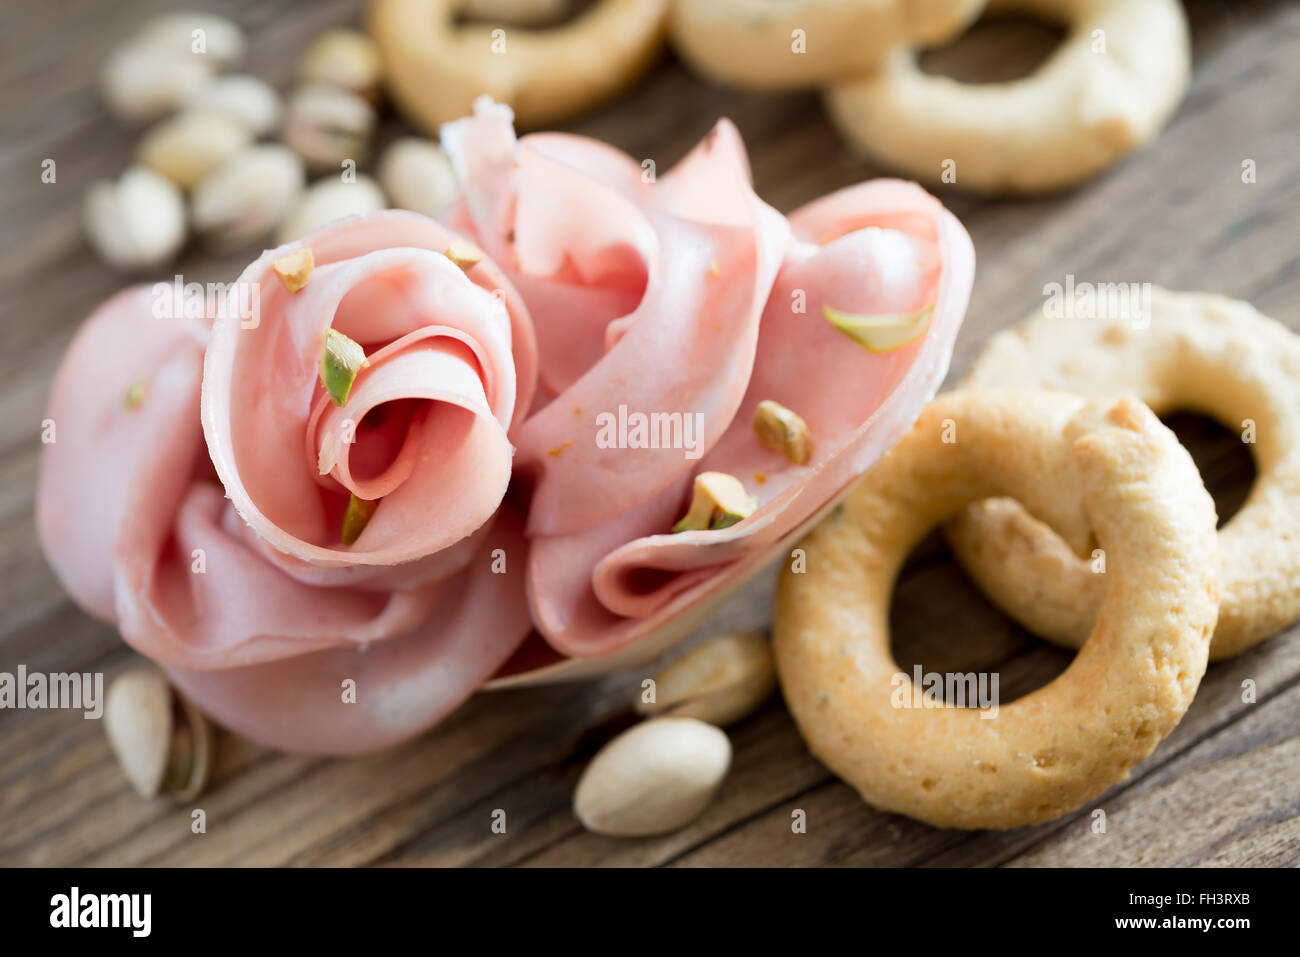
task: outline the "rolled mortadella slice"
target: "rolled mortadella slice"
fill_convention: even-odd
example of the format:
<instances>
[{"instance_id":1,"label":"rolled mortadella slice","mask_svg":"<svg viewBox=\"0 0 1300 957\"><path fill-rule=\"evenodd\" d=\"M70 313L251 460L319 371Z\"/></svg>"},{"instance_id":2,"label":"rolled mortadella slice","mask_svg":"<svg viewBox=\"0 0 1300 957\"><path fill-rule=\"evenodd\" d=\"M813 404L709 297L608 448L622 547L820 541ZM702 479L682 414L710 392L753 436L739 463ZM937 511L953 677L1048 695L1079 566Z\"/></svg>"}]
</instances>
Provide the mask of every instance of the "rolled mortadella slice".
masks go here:
<instances>
[{"instance_id":1,"label":"rolled mortadella slice","mask_svg":"<svg viewBox=\"0 0 1300 957\"><path fill-rule=\"evenodd\" d=\"M223 726L286 751L335 755L365 753L400 742L434 725L461 703L501 666L532 628L520 571L503 573L491 555L523 555L522 519L505 507L488 530L483 547L467 568L435 585L429 601L435 613L368 647L351 643L248 666L213 670L165 669L183 693Z\"/></svg>"},{"instance_id":2,"label":"rolled mortadella slice","mask_svg":"<svg viewBox=\"0 0 1300 957\"><path fill-rule=\"evenodd\" d=\"M266 546L262 554L286 572L309 583L409 587L448 572L447 551L486 523L500 503L511 475L512 446L508 434L517 409L530 399L533 353L526 314L509 284L486 259L466 271L446 254L461 238L415 214L385 213L350 222L264 254L235 283L259 289L260 314L255 323L234 314L217 317L205 358L202 422L213 462L236 510ZM309 246L316 263L304 288L292 293L273 275L276 261ZM331 362L342 382L334 391L326 385ZM517 365L525 367L522 395Z\"/></svg>"},{"instance_id":3,"label":"rolled mortadella slice","mask_svg":"<svg viewBox=\"0 0 1300 957\"><path fill-rule=\"evenodd\" d=\"M905 432L943 381L973 281L974 250L964 227L934 198L914 184L880 179L843 190L804 207L790 216L795 238L765 306L748 389L723 435L693 467L692 475L716 471L736 478L756 503L752 513L726 528L672 532L692 501L691 475L608 521L574 534L535 536L529 556L529 592L539 629L556 651L572 657L603 657L627 648L753 572L770 558L773 546L790 540L820 515ZM789 450L763 441L754 425L760 403L773 403L802 420L809 448L805 461L794 461Z\"/></svg>"},{"instance_id":4,"label":"rolled mortadella slice","mask_svg":"<svg viewBox=\"0 0 1300 957\"><path fill-rule=\"evenodd\" d=\"M500 506L510 473L510 426L533 392L536 355L526 310L510 284L490 260L452 262L444 253L455 234L416 214L387 213L335 223L301 242L263 255L203 320L159 317L159 287L135 287L100 306L71 343L54 383L37 496L38 530L51 564L74 598L96 616L116 622L127 643L166 667L199 707L262 744L320 754L372 750L419 732L468 697L529 634L520 519ZM323 338L335 329L365 355L345 395L322 380ZM310 245L317 261L305 286L292 294L272 272L277 259ZM356 681L355 707L341 698L339 671ZM481 617L490 634L470 625Z\"/></svg>"},{"instance_id":5,"label":"rolled mortadella slice","mask_svg":"<svg viewBox=\"0 0 1300 957\"><path fill-rule=\"evenodd\" d=\"M786 221L753 193L744 147L733 124L722 120L679 164L663 173L602 143L569 134L533 134L516 141L508 109L483 98L472 117L445 126L442 137L463 184L463 201L448 214L454 227L467 230L501 264L526 300L537 334L542 371L539 399L517 432L517 467L535 480L527 525L529 536L571 534L614 519L678 483L693 467L677 448L611 445L600 440L599 414L619 407L700 415L701 428L694 440L701 454L719 441L743 399L752 369L761 313L790 236Z\"/></svg>"}]
</instances>

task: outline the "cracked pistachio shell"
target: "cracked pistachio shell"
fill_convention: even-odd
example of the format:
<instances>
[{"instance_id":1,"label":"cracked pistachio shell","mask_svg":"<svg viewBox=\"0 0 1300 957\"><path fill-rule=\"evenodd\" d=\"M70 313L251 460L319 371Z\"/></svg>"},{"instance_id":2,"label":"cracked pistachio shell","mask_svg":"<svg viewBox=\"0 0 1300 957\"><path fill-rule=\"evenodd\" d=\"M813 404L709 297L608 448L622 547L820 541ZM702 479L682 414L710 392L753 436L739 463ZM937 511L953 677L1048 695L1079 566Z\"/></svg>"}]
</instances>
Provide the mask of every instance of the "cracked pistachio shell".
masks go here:
<instances>
[{"instance_id":1,"label":"cracked pistachio shell","mask_svg":"<svg viewBox=\"0 0 1300 957\"><path fill-rule=\"evenodd\" d=\"M290 97L286 107L282 135L283 141L299 153L312 169L338 169L346 159L361 164L369 154L370 142L376 123L376 113L366 100L346 89L320 84L299 87Z\"/></svg>"},{"instance_id":2,"label":"cracked pistachio shell","mask_svg":"<svg viewBox=\"0 0 1300 957\"><path fill-rule=\"evenodd\" d=\"M195 230L217 249L226 249L246 245L268 233L283 221L305 189L305 173L302 161L293 151L280 144L262 144L253 146L232 158L204 179L195 189L192 200L192 219Z\"/></svg>"},{"instance_id":3,"label":"cracked pistachio shell","mask_svg":"<svg viewBox=\"0 0 1300 957\"><path fill-rule=\"evenodd\" d=\"M221 76L203 87L186 105L190 108L227 115L241 122L256 136L267 136L279 127L282 111L281 100L274 88L259 78L246 75Z\"/></svg>"},{"instance_id":4,"label":"cracked pistachio shell","mask_svg":"<svg viewBox=\"0 0 1300 957\"><path fill-rule=\"evenodd\" d=\"M241 122L227 115L196 110L188 110L157 125L147 132L138 149L139 161L186 190L193 188L248 146L252 138L250 130Z\"/></svg>"},{"instance_id":5,"label":"cracked pistachio shell","mask_svg":"<svg viewBox=\"0 0 1300 957\"><path fill-rule=\"evenodd\" d=\"M378 49L368 36L355 30L336 28L323 31L311 41L298 60L297 75L301 82L337 86L369 99L376 98L382 75L382 62Z\"/></svg>"},{"instance_id":6,"label":"cracked pistachio shell","mask_svg":"<svg viewBox=\"0 0 1300 957\"><path fill-rule=\"evenodd\" d=\"M647 702L638 696L636 711L647 716L691 717L722 727L739 721L751 714L770 698L776 687L776 674L769 643L763 635L752 633L731 633L721 635L693 647L654 676L655 701Z\"/></svg>"},{"instance_id":7,"label":"cracked pistachio shell","mask_svg":"<svg viewBox=\"0 0 1300 957\"><path fill-rule=\"evenodd\" d=\"M116 182L100 181L92 184L86 195L84 209L84 223L88 239L100 257L116 268L128 271L152 269L171 260L184 242L186 229L184 200L176 185L145 167L133 166L127 168Z\"/></svg>"},{"instance_id":8,"label":"cracked pistachio shell","mask_svg":"<svg viewBox=\"0 0 1300 957\"><path fill-rule=\"evenodd\" d=\"M447 154L437 143L416 137L407 137L395 141L383 154L378 167L378 179L395 207L415 211L433 218L459 196L458 183Z\"/></svg>"},{"instance_id":9,"label":"cracked pistachio shell","mask_svg":"<svg viewBox=\"0 0 1300 957\"><path fill-rule=\"evenodd\" d=\"M304 237L318 228L345 216L364 215L384 209L386 205L385 198L377 183L366 174L358 174L354 182L345 182L334 176L324 178L310 185L297 201L277 232L277 244L284 244Z\"/></svg>"},{"instance_id":10,"label":"cracked pistachio shell","mask_svg":"<svg viewBox=\"0 0 1300 957\"><path fill-rule=\"evenodd\" d=\"M609 742L587 766L576 788L573 801L574 813L589 831L616 836L649 836L679 829L697 817L709 804L729 769L732 750L727 735L714 726L694 719L672 717L653 720L634 726Z\"/></svg>"},{"instance_id":11,"label":"cracked pistachio shell","mask_svg":"<svg viewBox=\"0 0 1300 957\"><path fill-rule=\"evenodd\" d=\"M210 773L213 745L211 725L193 705L176 695L161 670L151 665L134 668L121 675L110 685L106 698L104 715L105 729L109 742L133 788L143 797L152 797L165 790L182 798L193 797L201 791Z\"/></svg>"}]
</instances>

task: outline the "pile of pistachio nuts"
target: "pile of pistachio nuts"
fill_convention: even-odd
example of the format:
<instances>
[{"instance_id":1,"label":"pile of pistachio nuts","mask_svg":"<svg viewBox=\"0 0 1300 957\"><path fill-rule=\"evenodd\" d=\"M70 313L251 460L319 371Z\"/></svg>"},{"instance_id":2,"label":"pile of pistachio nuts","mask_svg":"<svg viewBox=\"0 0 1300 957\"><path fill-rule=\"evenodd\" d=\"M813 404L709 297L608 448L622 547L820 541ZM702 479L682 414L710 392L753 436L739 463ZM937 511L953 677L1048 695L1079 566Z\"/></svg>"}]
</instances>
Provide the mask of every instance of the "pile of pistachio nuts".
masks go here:
<instances>
[{"instance_id":1,"label":"pile of pistachio nuts","mask_svg":"<svg viewBox=\"0 0 1300 957\"><path fill-rule=\"evenodd\" d=\"M692 648L652 678L644 680L635 710L648 719L619 734L597 753L580 778L573 797L573 812L588 830L612 836L651 836L678 830L699 816L712 801L730 768L732 749L728 736L720 729L748 717L771 697L777 684L770 644L762 634L726 632Z\"/></svg>"},{"instance_id":2,"label":"pile of pistachio nuts","mask_svg":"<svg viewBox=\"0 0 1300 957\"><path fill-rule=\"evenodd\" d=\"M333 27L312 38L296 61L295 86L285 98L261 78L229 71L241 60L247 43L242 29L226 18L202 12L174 12L151 19L106 59L101 76L101 94L112 114L133 127L145 127L133 163L114 180L96 181L85 195L84 221L90 244L107 263L126 272L150 271L173 261L192 232L215 253L294 240L335 219L396 206L432 215L454 199L458 189L449 161L437 142L414 137L398 138L380 157L373 177L360 170L370 158L381 99L382 64L376 47L363 32Z\"/></svg>"}]
</instances>

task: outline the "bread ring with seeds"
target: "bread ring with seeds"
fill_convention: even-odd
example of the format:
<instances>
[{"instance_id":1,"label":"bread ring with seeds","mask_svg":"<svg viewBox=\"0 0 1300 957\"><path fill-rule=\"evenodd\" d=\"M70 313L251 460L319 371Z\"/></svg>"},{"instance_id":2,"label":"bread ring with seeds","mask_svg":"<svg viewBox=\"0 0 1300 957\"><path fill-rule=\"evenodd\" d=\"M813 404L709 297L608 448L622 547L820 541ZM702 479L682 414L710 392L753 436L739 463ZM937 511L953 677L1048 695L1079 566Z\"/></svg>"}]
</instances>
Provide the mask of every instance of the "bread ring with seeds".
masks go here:
<instances>
[{"instance_id":1,"label":"bread ring with seeds","mask_svg":"<svg viewBox=\"0 0 1300 957\"><path fill-rule=\"evenodd\" d=\"M915 48L897 47L875 73L827 88L824 98L832 119L857 150L927 182L949 182L975 192L1036 194L1072 186L1090 178L1154 137L1173 113L1185 91L1191 66L1187 22L1178 0L992 0L988 12L1023 12L1066 23L1070 32L1050 58L1029 76L1007 83L967 84L921 71Z\"/></svg>"},{"instance_id":2,"label":"bread ring with seeds","mask_svg":"<svg viewBox=\"0 0 1300 957\"><path fill-rule=\"evenodd\" d=\"M1218 604L1214 506L1187 451L1145 406L1133 399L1092 400L1048 391L952 391L935 399L904 438L803 542L805 573L787 568L779 583L773 633L779 678L787 702L813 754L875 806L949 828L1009 828L1046 821L1071 811L1123 779L1178 724L1203 676ZM932 699L923 707L908 706L912 686L890 653L889 598L900 565L929 529L969 503L993 494L1011 495L1077 545L1086 542L1091 528L1109 552L1108 588L1091 635L1069 667L1051 683L993 712L952 706Z\"/></svg>"},{"instance_id":3,"label":"bread ring with seeds","mask_svg":"<svg viewBox=\"0 0 1300 957\"><path fill-rule=\"evenodd\" d=\"M786 89L818 86L862 74L877 67L890 48L901 43L924 45L946 42L960 33L977 15L986 0L784 0L674 0L668 25L675 51L698 72L718 82L755 89Z\"/></svg>"},{"instance_id":4,"label":"bread ring with seeds","mask_svg":"<svg viewBox=\"0 0 1300 957\"><path fill-rule=\"evenodd\" d=\"M1258 477L1241 509L1218 531L1222 571L1222 606L1210 650L1211 661L1226 658L1255 645L1300 617L1300 337L1248 304L1209 294L1171 292L1153 287L1149 315L1130 319L1059 319L1036 313L1018 327L993 336L964 382L966 387L1045 387L1094 396L1133 395L1161 414L1178 409L1203 413L1250 440ZM1013 502L997 498L970 507L946 526L949 542L968 573L994 603L1033 632L1068 647L1078 648L1089 632L1106 588L1105 575L1093 574L1094 561L1077 557L1062 540Z\"/></svg>"},{"instance_id":5,"label":"bread ring with seeds","mask_svg":"<svg viewBox=\"0 0 1300 957\"><path fill-rule=\"evenodd\" d=\"M435 136L440 125L471 114L474 99L483 93L513 108L519 126L536 127L560 123L617 95L645 71L661 49L669 0L599 0L568 23L544 29L507 24L457 24L456 15L469 5L465 0L375 0L369 12L369 30L381 53L390 92L408 118Z\"/></svg>"}]
</instances>

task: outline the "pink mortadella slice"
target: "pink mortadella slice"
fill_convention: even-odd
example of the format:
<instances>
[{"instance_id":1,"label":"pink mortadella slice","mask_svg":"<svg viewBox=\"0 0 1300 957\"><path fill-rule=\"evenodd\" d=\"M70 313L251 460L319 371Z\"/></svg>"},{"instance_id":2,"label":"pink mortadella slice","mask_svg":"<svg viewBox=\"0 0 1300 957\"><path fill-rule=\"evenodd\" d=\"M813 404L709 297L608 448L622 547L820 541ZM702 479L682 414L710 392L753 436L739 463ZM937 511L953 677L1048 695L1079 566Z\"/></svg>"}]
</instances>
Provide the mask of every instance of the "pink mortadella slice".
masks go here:
<instances>
[{"instance_id":1,"label":"pink mortadella slice","mask_svg":"<svg viewBox=\"0 0 1300 957\"><path fill-rule=\"evenodd\" d=\"M471 227L476 240L502 264L529 304L542 357L541 406L535 406L516 435L517 467L535 480L528 522L529 536L572 534L614 519L676 486L694 465L677 448L613 447L601 440L601 416L624 408L649 413L676 413L703 422L695 443L700 455L719 442L742 401L753 367L761 313L790 236L786 220L754 195L743 145L733 125L723 120L675 168L660 175L605 144L566 134L533 134L516 142L508 109L481 98L472 117L445 126L442 137L461 178L465 198L448 214L457 228Z\"/></svg>"},{"instance_id":2,"label":"pink mortadella slice","mask_svg":"<svg viewBox=\"0 0 1300 957\"><path fill-rule=\"evenodd\" d=\"M267 270L296 245L269 252L243 278L253 297L234 285L213 318L188 320L157 318L158 287L134 287L109 300L89 318L64 355L49 404L50 429L37 488L37 526L50 563L78 604L118 626L127 643L169 669L204 711L266 745L320 753L367 751L421 731L466 698L509 657L530 631L524 582L522 521L499 504L511 472L508 429L533 400L537 353L526 309L504 274L486 258L464 273L442 255L454 234L415 213L384 213L334 224L307 238L319 265L296 301ZM277 476L326 513L354 494L379 496L382 504L351 548L362 558L349 563L333 524L330 544L298 541L276 521L254 522L236 506L251 499L244 478L269 496L268 514L290 523L314 512L273 483ZM357 377L344 407L319 401L316 366L323 329L330 325L368 346L371 361ZM339 669L358 681L358 708L340 712ZM356 436L322 457L324 435L342 435L350 413ZM498 549L509 549L510 573L498 566ZM311 545L331 553L316 564Z\"/></svg>"},{"instance_id":3,"label":"pink mortadella slice","mask_svg":"<svg viewBox=\"0 0 1300 957\"><path fill-rule=\"evenodd\" d=\"M69 594L86 610L105 621L116 621L116 572L122 559L136 558L136 550L169 534L174 515L193 482L203 443L198 416L203 347L207 334L205 323L154 315L157 298L148 284L122 290L98 307L81 327L68 348L54 380L48 410L36 498L37 529L47 558Z\"/></svg>"},{"instance_id":4,"label":"pink mortadella slice","mask_svg":"<svg viewBox=\"0 0 1300 957\"><path fill-rule=\"evenodd\" d=\"M437 584L432 599L437 613L371 646L344 645L279 660L219 670L166 669L174 682L199 708L223 725L264 744L291 752L337 755L365 753L396 744L431 727L457 707L501 666L532 628L520 570L503 574L493 566L493 554L521 555L525 547L521 520L508 506L500 511L475 559L458 574Z\"/></svg>"},{"instance_id":5,"label":"pink mortadella slice","mask_svg":"<svg viewBox=\"0 0 1300 957\"><path fill-rule=\"evenodd\" d=\"M217 317L205 358L202 422L212 460L236 510L263 543L262 556L306 584L409 588L456 571L450 557L467 559L473 550L457 546L486 524L504 495L512 470L510 428L532 394L537 358L526 312L507 279L486 258L467 273L443 254L458 237L436 223L413 214L385 213L328 227L304 240L263 254L236 282L259 290L260 315L255 325L235 315ZM319 365L323 339L331 328L359 344L367 356L342 406L336 405L320 383ZM294 294L283 288L271 271L275 259L308 245L317 263L306 286ZM378 503L356 541L343 544L339 533L351 498Z\"/></svg>"},{"instance_id":6,"label":"pink mortadella slice","mask_svg":"<svg viewBox=\"0 0 1300 957\"><path fill-rule=\"evenodd\" d=\"M973 283L974 253L968 233L940 202L914 184L880 179L842 190L802 208L790 217L796 242L788 251L763 313L752 377L725 434L692 469L736 475L760 503L754 514L725 530L669 533L690 500L689 481L665 489L657 498L587 531L533 538L529 560L529 592L539 630L557 651L576 658L610 655L648 636L703 600L752 573L771 556L772 548L803 530L899 439L942 383ZM871 316L923 313L922 334L892 351L871 352L829 322L823 310ZM757 404L770 398L802 416L812 439L812 458L800 465L760 444L751 425Z\"/></svg>"}]
</instances>

